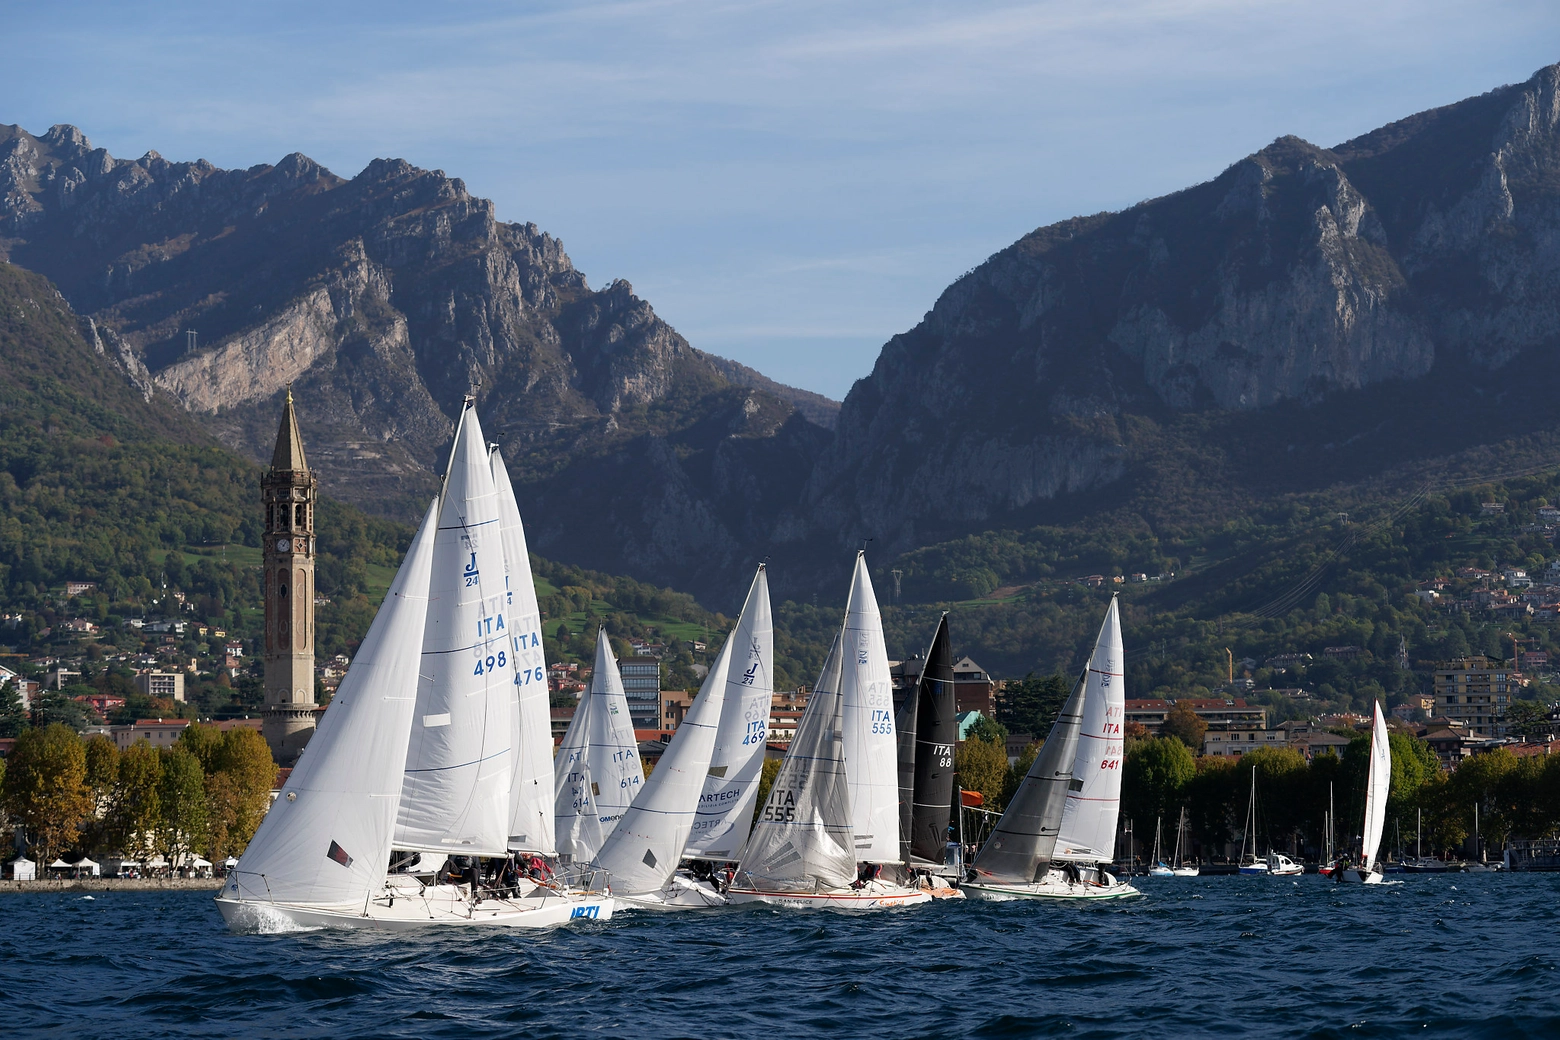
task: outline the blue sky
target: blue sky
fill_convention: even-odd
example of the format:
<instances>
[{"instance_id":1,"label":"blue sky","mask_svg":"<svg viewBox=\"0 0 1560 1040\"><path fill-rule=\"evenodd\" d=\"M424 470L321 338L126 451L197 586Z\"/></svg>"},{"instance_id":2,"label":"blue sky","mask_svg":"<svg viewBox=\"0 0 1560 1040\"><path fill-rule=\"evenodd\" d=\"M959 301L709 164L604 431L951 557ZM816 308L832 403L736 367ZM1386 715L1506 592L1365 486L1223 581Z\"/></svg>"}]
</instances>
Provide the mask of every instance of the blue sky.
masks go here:
<instances>
[{"instance_id":1,"label":"blue sky","mask_svg":"<svg viewBox=\"0 0 1560 1040\"><path fill-rule=\"evenodd\" d=\"M951 280L1031 229L1072 215L1121 208L1207 178L1285 132L1328 146L1401 116L1519 80L1560 57L1560 3L1542 2L1129 0L1061 3L854 3L639 0L599 3L54 3L8 9L0 81L0 120L40 132L56 122L72 122L115 155L134 157L154 148L166 157L245 167L300 150L347 177L377 156L395 156L463 178L507 220L533 221L559 238L594 286L622 276L696 346L746 362L778 379L838 397L869 371L883 341L915 324Z\"/></svg>"}]
</instances>

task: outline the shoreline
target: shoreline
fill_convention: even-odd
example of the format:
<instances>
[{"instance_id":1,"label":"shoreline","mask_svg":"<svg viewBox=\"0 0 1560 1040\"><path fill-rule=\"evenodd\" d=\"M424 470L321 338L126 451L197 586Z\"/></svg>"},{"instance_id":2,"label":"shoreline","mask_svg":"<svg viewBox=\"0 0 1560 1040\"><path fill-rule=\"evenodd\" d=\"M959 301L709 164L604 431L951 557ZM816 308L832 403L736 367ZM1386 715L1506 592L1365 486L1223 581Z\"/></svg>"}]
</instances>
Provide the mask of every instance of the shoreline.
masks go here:
<instances>
[{"instance_id":1,"label":"shoreline","mask_svg":"<svg viewBox=\"0 0 1560 1040\"><path fill-rule=\"evenodd\" d=\"M216 891L223 885L223 879L148 878L128 879L100 877L96 878L19 881L7 879L0 882L0 892L19 893L81 892L86 893L125 891L194 890Z\"/></svg>"}]
</instances>

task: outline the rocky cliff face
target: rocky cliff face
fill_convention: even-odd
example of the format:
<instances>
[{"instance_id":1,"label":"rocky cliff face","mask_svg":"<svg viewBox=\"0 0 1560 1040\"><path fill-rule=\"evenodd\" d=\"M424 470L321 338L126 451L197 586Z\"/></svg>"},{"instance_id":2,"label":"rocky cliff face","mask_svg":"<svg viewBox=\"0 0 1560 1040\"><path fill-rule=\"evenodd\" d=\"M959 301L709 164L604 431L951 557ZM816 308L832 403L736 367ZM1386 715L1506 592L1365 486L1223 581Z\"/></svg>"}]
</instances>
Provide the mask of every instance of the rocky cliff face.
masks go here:
<instances>
[{"instance_id":1,"label":"rocky cliff face","mask_svg":"<svg viewBox=\"0 0 1560 1040\"><path fill-rule=\"evenodd\" d=\"M1034 231L952 285L918 327L888 342L870 377L856 384L842 407L836 437L809 482L810 513L842 541L872 533L904 548L929 535L991 523L1073 492L1106 489L1125 475L1177 461L1147 458L1141 432L1188 411L1253 411L1285 402L1314 403L1386 384L1468 372L1492 378L1526 352L1553 352L1560 329L1560 111L1560 66L1543 69L1529 81L1402 121L1328 150L1285 137L1209 182L1117 213L1072 220Z\"/></svg>"},{"instance_id":2,"label":"rocky cliff face","mask_svg":"<svg viewBox=\"0 0 1560 1040\"><path fill-rule=\"evenodd\" d=\"M538 552L711 594L720 606L745 587L748 564L773 551L782 585L837 584L836 551L870 535L891 551L998 524L1066 519L1127 505L1150 513L1174 486L1211 501L1365 478L1392 463L1494 442L1544 422L1560 380L1560 66L1523 83L1404 120L1329 149L1284 137L1207 183L1118 212L1071 220L1032 232L950 286L918 327L892 339L842 407L691 347L622 281L593 291L555 240L532 225L503 223L457 179L381 159L348 181L299 155L247 170L111 156L65 125L38 137L0 126L0 256L48 275L91 321L96 343L143 393L166 392L231 444L261 460L283 386L293 384L311 453L332 493L380 510L410 514L430 489L463 394L476 393L487 432L504 443ZM1455 420L1477 396L1479 421Z\"/></svg>"},{"instance_id":3,"label":"rocky cliff face","mask_svg":"<svg viewBox=\"0 0 1560 1040\"><path fill-rule=\"evenodd\" d=\"M0 126L0 256L50 276L146 394L160 388L213 428L224 441L261 462L283 389L294 388L311 455L330 493L379 510L409 515L431 489L464 394L477 395L486 432L502 442L521 491L539 503L526 511L537 550L698 589L707 574L739 575L804 480L837 405L694 349L621 281L594 292L555 239L532 226L497 221L490 201L471 196L461 181L396 160L378 160L348 181L299 154L245 171L169 162L152 152L136 160L115 159L68 125L39 136ZM786 476L779 503L755 464Z\"/></svg>"}]
</instances>

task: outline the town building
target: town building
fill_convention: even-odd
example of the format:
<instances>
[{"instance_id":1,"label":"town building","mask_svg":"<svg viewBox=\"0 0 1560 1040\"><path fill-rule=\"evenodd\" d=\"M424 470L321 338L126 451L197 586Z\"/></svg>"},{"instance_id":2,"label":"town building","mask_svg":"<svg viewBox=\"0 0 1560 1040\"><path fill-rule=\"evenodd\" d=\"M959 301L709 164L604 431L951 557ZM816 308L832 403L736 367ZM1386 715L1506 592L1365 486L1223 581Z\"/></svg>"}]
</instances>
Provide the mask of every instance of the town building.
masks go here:
<instances>
[{"instance_id":1,"label":"town building","mask_svg":"<svg viewBox=\"0 0 1560 1040\"><path fill-rule=\"evenodd\" d=\"M1470 736L1484 738L1498 737L1506 707L1524 683L1522 675L1503 662L1482 656L1475 656L1438 663L1433 676L1433 683L1436 715L1463 724Z\"/></svg>"},{"instance_id":2,"label":"town building","mask_svg":"<svg viewBox=\"0 0 1560 1040\"><path fill-rule=\"evenodd\" d=\"M264 735L279 765L293 764L313 733L316 723L315 670L315 511L318 481L307 465L290 389L286 398L270 469L261 478L265 523L263 566L265 613L264 661L265 667ZM238 664L235 652L228 648L225 663L230 670Z\"/></svg>"},{"instance_id":3,"label":"town building","mask_svg":"<svg viewBox=\"0 0 1560 1040\"><path fill-rule=\"evenodd\" d=\"M1238 757L1260 747L1280 748L1288 746L1287 733L1281 729L1268 730L1264 728L1245 726L1237 726L1227 729L1215 730L1211 728L1205 735L1202 753L1207 756L1228 757Z\"/></svg>"},{"instance_id":4,"label":"town building","mask_svg":"<svg viewBox=\"0 0 1560 1040\"><path fill-rule=\"evenodd\" d=\"M680 725L692 703L695 693L687 690L663 691L662 701L661 727L672 732Z\"/></svg>"},{"instance_id":5,"label":"town building","mask_svg":"<svg viewBox=\"0 0 1560 1040\"><path fill-rule=\"evenodd\" d=\"M1129 699L1125 701L1124 722L1141 724L1153 735L1159 735L1167 714L1176 707L1188 707L1213 730L1250 729L1267 730L1267 707L1259 705L1250 705L1242 698L1230 698Z\"/></svg>"},{"instance_id":6,"label":"town building","mask_svg":"<svg viewBox=\"0 0 1560 1040\"><path fill-rule=\"evenodd\" d=\"M128 749L132 744L144 740L157 749L172 747L190 724L190 720L176 719L158 719L137 720L134 724L111 727L112 736L118 749L122 752Z\"/></svg>"},{"instance_id":7,"label":"town building","mask_svg":"<svg viewBox=\"0 0 1560 1040\"><path fill-rule=\"evenodd\" d=\"M134 678L134 684L139 691L149 697L170 699L180 703L185 703L184 674L179 672L145 671L137 674Z\"/></svg>"},{"instance_id":8,"label":"town building","mask_svg":"<svg viewBox=\"0 0 1560 1040\"><path fill-rule=\"evenodd\" d=\"M977 711L989 717L994 716L994 703L997 686L991 675L969 657L964 655L952 665L954 682L956 711Z\"/></svg>"},{"instance_id":9,"label":"town building","mask_svg":"<svg viewBox=\"0 0 1560 1040\"><path fill-rule=\"evenodd\" d=\"M654 729L660 727L662 711L661 663L658 658L638 655L625 658L619 662L619 669L632 723L636 729Z\"/></svg>"}]
</instances>

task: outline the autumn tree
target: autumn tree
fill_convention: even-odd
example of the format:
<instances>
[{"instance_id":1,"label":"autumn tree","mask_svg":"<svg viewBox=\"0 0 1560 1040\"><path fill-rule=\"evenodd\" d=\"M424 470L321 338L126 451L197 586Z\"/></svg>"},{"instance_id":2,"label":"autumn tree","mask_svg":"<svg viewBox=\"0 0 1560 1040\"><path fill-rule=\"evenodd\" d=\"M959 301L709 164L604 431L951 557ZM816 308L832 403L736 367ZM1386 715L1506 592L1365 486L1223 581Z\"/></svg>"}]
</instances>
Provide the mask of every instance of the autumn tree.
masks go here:
<instances>
[{"instance_id":1,"label":"autumn tree","mask_svg":"<svg viewBox=\"0 0 1560 1040\"><path fill-rule=\"evenodd\" d=\"M964 790L980 791L987 809L1000 812L1008 768L1005 739L987 740L973 733L956 748L955 765L959 783Z\"/></svg>"},{"instance_id":2,"label":"autumn tree","mask_svg":"<svg viewBox=\"0 0 1560 1040\"><path fill-rule=\"evenodd\" d=\"M142 856L150 851L156 831L161 823L160 790L162 775L162 763L158 752L145 739L132 744L120 757L118 782L115 789L109 829L112 841L127 855Z\"/></svg>"},{"instance_id":3,"label":"autumn tree","mask_svg":"<svg viewBox=\"0 0 1560 1040\"><path fill-rule=\"evenodd\" d=\"M276 781L277 771L269 747L258 731L244 727L235 727L224 732L210 754L211 769L206 779L212 859L241 853L258 828L269 806L270 793Z\"/></svg>"},{"instance_id":4,"label":"autumn tree","mask_svg":"<svg viewBox=\"0 0 1560 1040\"><path fill-rule=\"evenodd\" d=\"M85 781L90 794L92 807L84 831L87 847L94 855L110 851L109 821L118 777L120 755L115 742L99 733L85 742Z\"/></svg>"},{"instance_id":5,"label":"autumn tree","mask_svg":"<svg viewBox=\"0 0 1560 1040\"><path fill-rule=\"evenodd\" d=\"M1167 714L1161 728L1161 735L1178 739L1194 754L1200 754L1208 727L1208 723L1187 704L1175 704Z\"/></svg>"},{"instance_id":6,"label":"autumn tree","mask_svg":"<svg viewBox=\"0 0 1560 1040\"><path fill-rule=\"evenodd\" d=\"M76 840L80 826L92 810L92 801L87 782L85 749L77 734L67 726L57 723L42 729L29 729L22 732L7 759L3 796L9 814L26 827L30 840L40 851L40 862L46 863L70 847Z\"/></svg>"}]
</instances>

